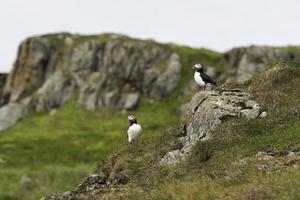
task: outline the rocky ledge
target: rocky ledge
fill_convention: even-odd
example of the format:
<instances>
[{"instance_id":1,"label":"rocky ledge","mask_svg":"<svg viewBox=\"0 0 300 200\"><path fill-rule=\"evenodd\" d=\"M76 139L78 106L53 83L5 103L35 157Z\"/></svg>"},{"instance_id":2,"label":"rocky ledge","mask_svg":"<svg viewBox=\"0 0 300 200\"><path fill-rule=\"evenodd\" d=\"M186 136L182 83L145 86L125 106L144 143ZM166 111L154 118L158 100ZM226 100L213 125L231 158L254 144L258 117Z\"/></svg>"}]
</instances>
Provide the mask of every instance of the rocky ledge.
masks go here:
<instances>
[{"instance_id":1,"label":"rocky ledge","mask_svg":"<svg viewBox=\"0 0 300 200\"><path fill-rule=\"evenodd\" d=\"M185 159L191 152L193 146L199 141L207 140L211 138L210 132L216 128L225 119L229 117L236 117L248 119L254 119L260 117L264 117L268 114L261 109L260 105L251 99L251 96L239 89L224 89L224 90L204 92L200 92L194 95L190 103L184 106L186 109L186 113L183 122L184 122L183 131L185 136L180 138L179 139L183 146L182 148L169 152L162 158L161 163L164 164L175 164Z\"/></svg>"}]
</instances>

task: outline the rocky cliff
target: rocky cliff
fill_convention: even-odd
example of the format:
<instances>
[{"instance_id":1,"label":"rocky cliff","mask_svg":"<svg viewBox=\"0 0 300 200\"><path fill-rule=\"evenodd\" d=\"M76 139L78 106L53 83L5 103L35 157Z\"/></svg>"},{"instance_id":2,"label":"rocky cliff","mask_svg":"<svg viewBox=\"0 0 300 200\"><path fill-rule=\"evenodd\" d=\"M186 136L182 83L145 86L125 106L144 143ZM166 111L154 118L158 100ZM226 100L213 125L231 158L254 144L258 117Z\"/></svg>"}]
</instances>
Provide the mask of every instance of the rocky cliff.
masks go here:
<instances>
[{"instance_id":1,"label":"rocky cliff","mask_svg":"<svg viewBox=\"0 0 300 200\"><path fill-rule=\"evenodd\" d=\"M135 40L124 36L111 34L96 36L82 36L66 34L55 34L29 38L22 42L19 48L17 57L12 71L8 76L3 91L2 97L4 106L0 110L0 130L4 130L14 124L29 112L44 111L54 108L58 108L65 104L71 97L76 96L77 104L85 107L90 110L94 110L100 107L109 107L120 110L124 109L127 110L135 108L138 105L141 95L155 100L159 100L171 93L179 83L181 76L181 64L179 55L173 51L168 46L149 41L145 41Z\"/></svg>"}]
</instances>

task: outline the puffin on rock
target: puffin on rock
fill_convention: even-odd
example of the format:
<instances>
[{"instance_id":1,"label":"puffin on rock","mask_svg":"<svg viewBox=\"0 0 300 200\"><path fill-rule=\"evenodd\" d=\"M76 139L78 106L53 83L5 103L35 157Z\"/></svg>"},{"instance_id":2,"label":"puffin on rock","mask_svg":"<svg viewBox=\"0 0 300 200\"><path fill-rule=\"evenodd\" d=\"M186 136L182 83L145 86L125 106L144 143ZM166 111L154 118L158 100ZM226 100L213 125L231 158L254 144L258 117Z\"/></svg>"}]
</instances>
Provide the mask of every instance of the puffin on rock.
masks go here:
<instances>
[{"instance_id":1,"label":"puffin on rock","mask_svg":"<svg viewBox=\"0 0 300 200\"><path fill-rule=\"evenodd\" d=\"M200 64L196 64L191 68L195 71L194 76L194 78L196 83L204 88L204 92L206 88L207 83L208 84L211 84L217 86L217 83L216 82L212 80L212 78L207 75L204 71L204 69L202 65Z\"/></svg>"},{"instance_id":2,"label":"puffin on rock","mask_svg":"<svg viewBox=\"0 0 300 200\"><path fill-rule=\"evenodd\" d=\"M141 135L142 131L141 125L137 123L137 120L135 116L134 115L130 115L129 117L128 115L128 121L130 126L129 127L127 131L128 137L128 142L130 143L136 140L137 140L137 138Z\"/></svg>"}]
</instances>

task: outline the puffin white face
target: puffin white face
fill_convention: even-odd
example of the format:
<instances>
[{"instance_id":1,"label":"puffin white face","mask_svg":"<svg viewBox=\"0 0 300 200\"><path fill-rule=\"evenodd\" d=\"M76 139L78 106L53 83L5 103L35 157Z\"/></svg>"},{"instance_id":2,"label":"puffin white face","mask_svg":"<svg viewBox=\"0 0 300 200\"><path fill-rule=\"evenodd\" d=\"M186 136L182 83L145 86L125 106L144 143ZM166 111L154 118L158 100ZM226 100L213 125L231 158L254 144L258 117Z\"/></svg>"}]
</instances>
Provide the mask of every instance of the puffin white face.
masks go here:
<instances>
[{"instance_id":1,"label":"puffin white face","mask_svg":"<svg viewBox=\"0 0 300 200\"><path fill-rule=\"evenodd\" d=\"M203 68L204 67L200 64L196 64L191 68L194 70L198 70Z\"/></svg>"},{"instance_id":2,"label":"puffin white face","mask_svg":"<svg viewBox=\"0 0 300 200\"><path fill-rule=\"evenodd\" d=\"M135 122L136 122L136 117L134 115L130 115L129 117L128 115L128 120L129 124L131 124Z\"/></svg>"}]
</instances>

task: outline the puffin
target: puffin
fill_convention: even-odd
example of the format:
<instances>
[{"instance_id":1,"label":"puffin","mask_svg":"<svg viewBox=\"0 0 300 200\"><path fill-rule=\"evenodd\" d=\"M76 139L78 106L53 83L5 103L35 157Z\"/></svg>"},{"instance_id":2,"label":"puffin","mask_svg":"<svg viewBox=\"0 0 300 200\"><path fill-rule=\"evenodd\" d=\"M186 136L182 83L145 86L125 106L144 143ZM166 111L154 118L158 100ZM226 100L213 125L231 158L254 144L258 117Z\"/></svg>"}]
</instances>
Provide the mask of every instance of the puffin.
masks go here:
<instances>
[{"instance_id":1,"label":"puffin","mask_svg":"<svg viewBox=\"0 0 300 200\"><path fill-rule=\"evenodd\" d=\"M131 143L134 141L136 141L139 136L141 135L142 131L141 125L137 123L137 118L133 115L129 115L131 116L128 116L129 127L127 131L128 138L128 142Z\"/></svg>"},{"instance_id":2,"label":"puffin","mask_svg":"<svg viewBox=\"0 0 300 200\"><path fill-rule=\"evenodd\" d=\"M200 64L195 64L195 66L194 64L192 68L195 72L194 75L194 79L197 84L203 87L203 88L205 92L206 88L207 84L211 84L217 86L217 83L210 77L204 72L204 69L202 65Z\"/></svg>"}]
</instances>

